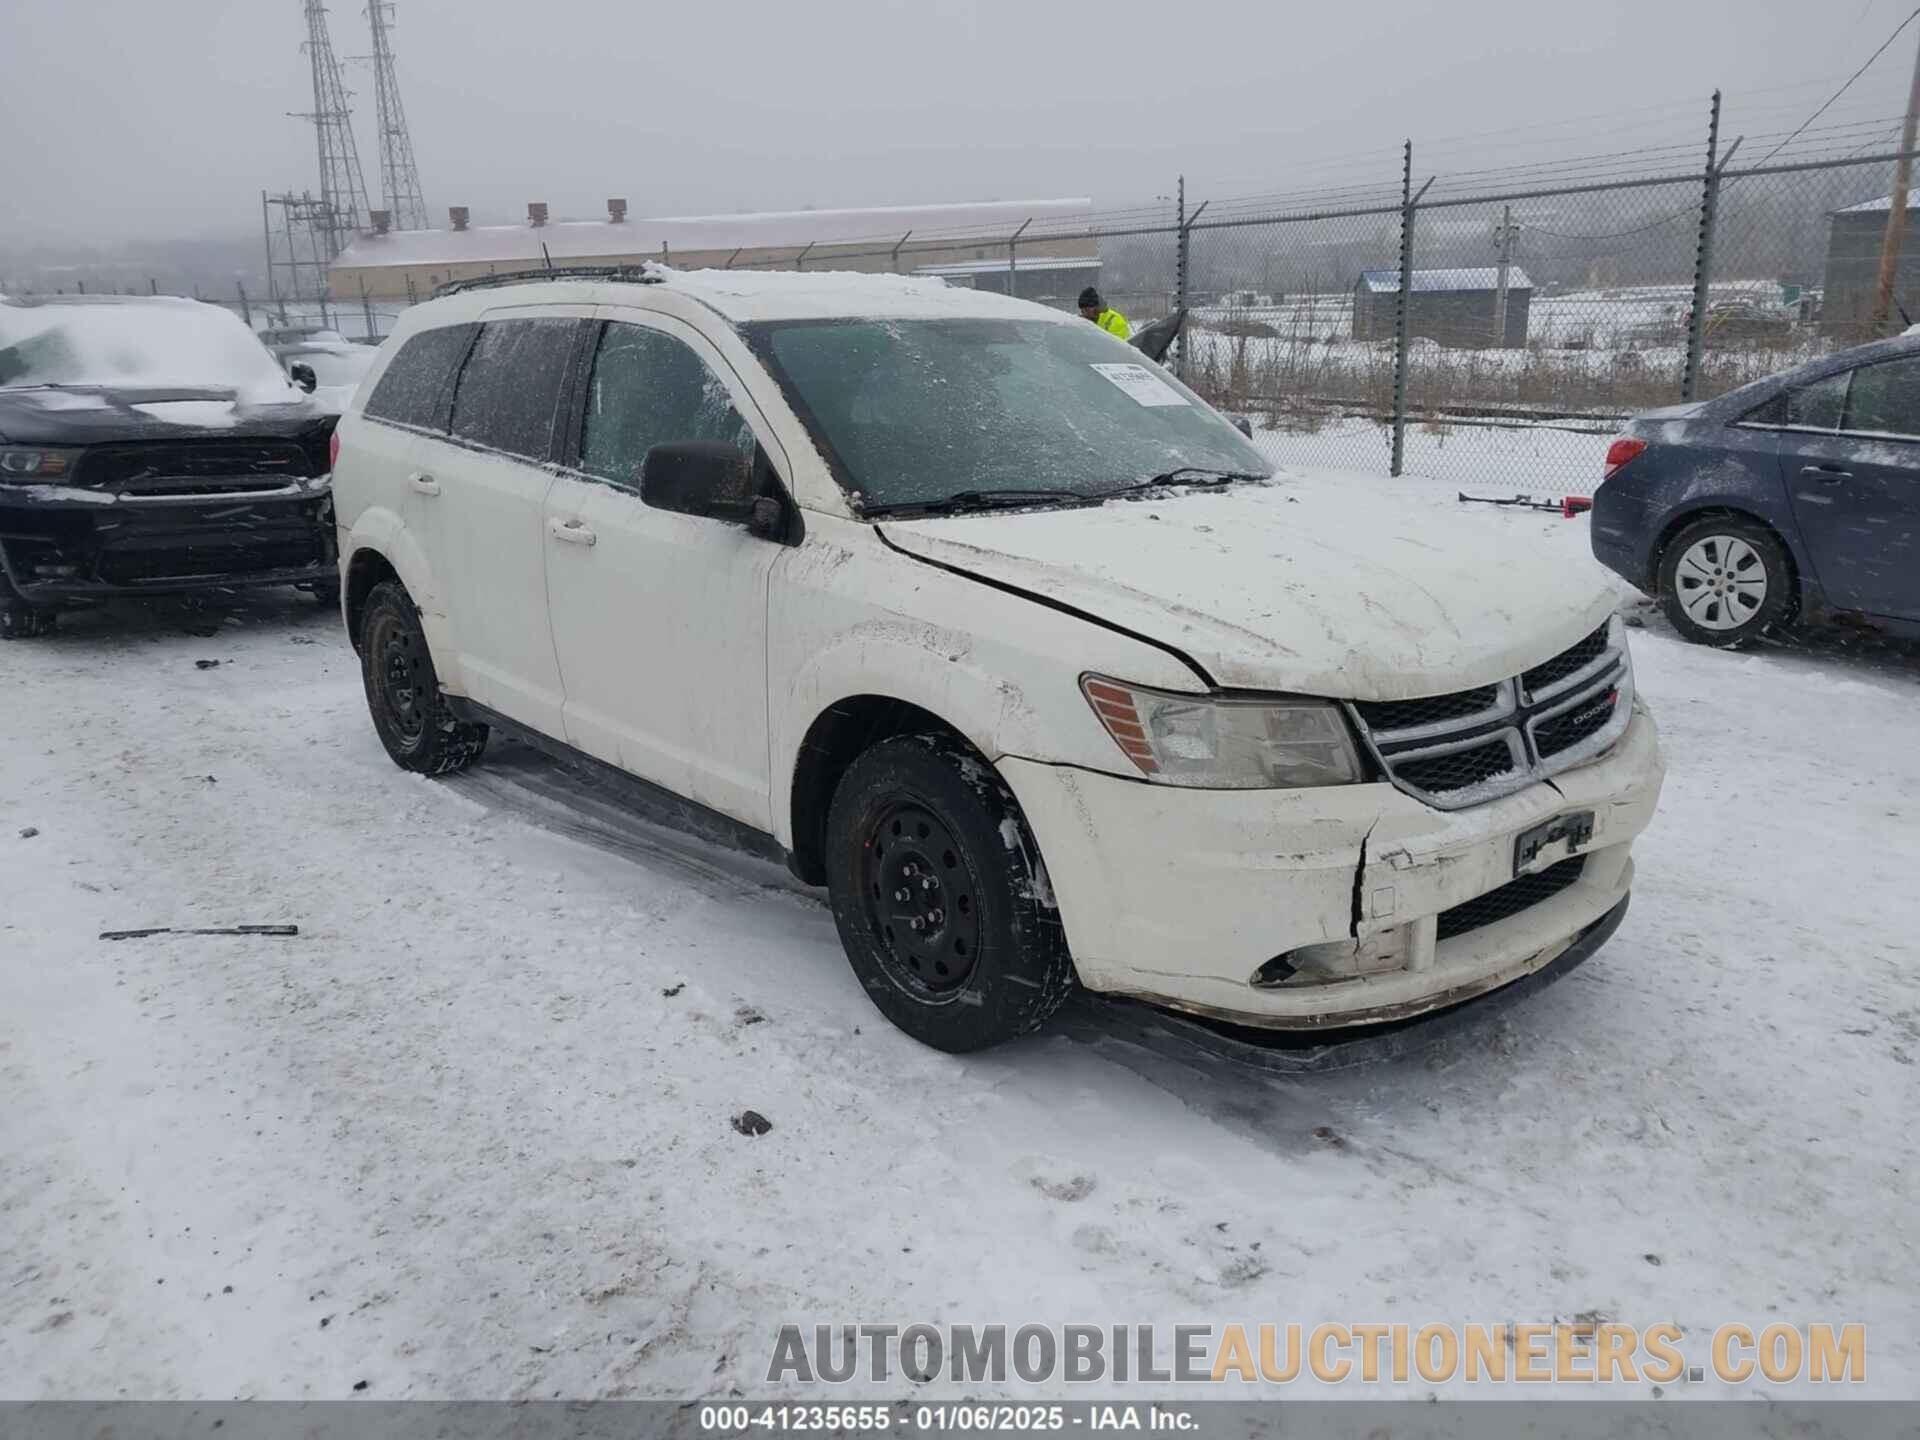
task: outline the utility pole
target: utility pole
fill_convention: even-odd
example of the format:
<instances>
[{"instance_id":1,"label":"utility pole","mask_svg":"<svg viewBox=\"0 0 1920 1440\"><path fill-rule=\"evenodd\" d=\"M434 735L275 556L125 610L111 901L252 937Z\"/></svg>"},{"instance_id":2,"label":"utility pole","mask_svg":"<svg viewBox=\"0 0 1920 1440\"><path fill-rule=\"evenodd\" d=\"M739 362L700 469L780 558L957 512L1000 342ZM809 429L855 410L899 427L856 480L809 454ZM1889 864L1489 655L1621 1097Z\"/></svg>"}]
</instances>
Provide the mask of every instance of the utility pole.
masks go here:
<instances>
[{"instance_id":1,"label":"utility pole","mask_svg":"<svg viewBox=\"0 0 1920 1440\"><path fill-rule=\"evenodd\" d=\"M1510 271L1516 234L1511 215L1511 206L1506 204L1497 236L1499 259L1495 296L1492 343L1495 347L1506 348L1507 317Z\"/></svg>"},{"instance_id":2,"label":"utility pole","mask_svg":"<svg viewBox=\"0 0 1920 1440\"><path fill-rule=\"evenodd\" d=\"M1894 303L1894 295L1903 248L1911 193L1912 152L1915 148L1917 124L1920 120L1920 47L1916 47L1915 64L1903 126L1899 157L1896 163L1894 182L1884 236L1869 338L1877 338L1885 333Z\"/></svg>"}]
</instances>

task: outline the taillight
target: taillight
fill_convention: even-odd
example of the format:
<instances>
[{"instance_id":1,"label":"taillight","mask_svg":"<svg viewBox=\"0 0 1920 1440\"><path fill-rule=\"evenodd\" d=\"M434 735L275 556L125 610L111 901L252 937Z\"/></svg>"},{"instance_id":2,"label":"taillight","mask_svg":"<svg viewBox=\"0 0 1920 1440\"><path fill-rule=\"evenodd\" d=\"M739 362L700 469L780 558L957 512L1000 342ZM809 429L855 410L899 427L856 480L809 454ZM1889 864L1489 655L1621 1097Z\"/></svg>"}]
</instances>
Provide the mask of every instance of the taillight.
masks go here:
<instances>
[{"instance_id":1,"label":"taillight","mask_svg":"<svg viewBox=\"0 0 1920 1440\"><path fill-rule=\"evenodd\" d=\"M337 429L329 436L329 471L336 470L340 448L340 441Z\"/></svg>"},{"instance_id":2,"label":"taillight","mask_svg":"<svg viewBox=\"0 0 1920 1440\"><path fill-rule=\"evenodd\" d=\"M1623 436L1612 441L1606 453L1603 480L1611 477L1620 469L1646 450L1647 444L1644 440Z\"/></svg>"}]
</instances>

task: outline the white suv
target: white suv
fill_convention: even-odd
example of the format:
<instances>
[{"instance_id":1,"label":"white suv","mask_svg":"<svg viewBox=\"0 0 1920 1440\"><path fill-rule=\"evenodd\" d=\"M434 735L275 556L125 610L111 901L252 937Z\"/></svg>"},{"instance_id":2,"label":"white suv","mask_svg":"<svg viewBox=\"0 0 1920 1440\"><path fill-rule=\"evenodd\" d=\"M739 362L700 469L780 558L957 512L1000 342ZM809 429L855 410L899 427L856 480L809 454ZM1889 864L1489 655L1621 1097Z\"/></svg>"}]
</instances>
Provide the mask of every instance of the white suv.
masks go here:
<instances>
[{"instance_id":1,"label":"white suv","mask_svg":"<svg viewBox=\"0 0 1920 1440\"><path fill-rule=\"evenodd\" d=\"M339 425L334 483L346 617L381 740L402 767L437 774L475 761L492 729L638 777L826 886L852 968L884 1014L922 1041L957 1052L1037 1027L1075 983L1257 1027L1302 1028L1395 1020L1479 994L1597 947L1626 908L1632 839L1648 822L1664 775L1653 723L1635 699L1625 639L1598 571L1427 507L1411 515L1355 477L1279 474L1232 425L1140 353L1074 315L920 279L649 270L469 287L409 311Z\"/></svg>"}]
</instances>

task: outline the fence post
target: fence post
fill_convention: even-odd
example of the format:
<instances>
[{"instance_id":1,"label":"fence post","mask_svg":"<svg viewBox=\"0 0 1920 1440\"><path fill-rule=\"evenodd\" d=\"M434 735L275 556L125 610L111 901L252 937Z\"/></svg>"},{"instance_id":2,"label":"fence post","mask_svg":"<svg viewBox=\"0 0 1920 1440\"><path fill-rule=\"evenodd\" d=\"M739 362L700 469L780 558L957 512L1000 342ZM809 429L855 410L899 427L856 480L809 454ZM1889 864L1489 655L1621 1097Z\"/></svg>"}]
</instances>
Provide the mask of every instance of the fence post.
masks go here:
<instances>
[{"instance_id":1,"label":"fence post","mask_svg":"<svg viewBox=\"0 0 1920 1440\"><path fill-rule=\"evenodd\" d=\"M1008 271L1007 294L1009 298L1016 298L1016 248L1018 240L1031 223L1032 217L1028 217L1009 238L1008 247L1009 270Z\"/></svg>"},{"instance_id":2,"label":"fence post","mask_svg":"<svg viewBox=\"0 0 1920 1440\"><path fill-rule=\"evenodd\" d=\"M243 322L251 329L251 310L249 300L243 282L236 276L236 288L242 311ZM150 290L150 294L157 293L157 288Z\"/></svg>"},{"instance_id":3,"label":"fence post","mask_svg":"<svg viewBox=\"0 0 1920 1440\"><path fill-rule=\"evenodd\" d=\"M364 337L371 342L379 339L376 325L370 302L370 296L364 275L359 278L359 287L363 313Z\"/></svg>"},{"instance_id":4,"label":"fence post","mask_svg":"<svg viewBox=\"0 0 1920 1440\"><path fill-rule=\"evenodd\" d=\"M1722 96L1717 88L1712 95L1706 165L1704 173L1692 303L1689 315L1686 359L1681 388L1681 401L1692 402L1696 395L1709 299L1712 253L1720 178L1717 152Z\"/></svg>"},{"instance_id":5,"label":"fence post","mask_svg":"<svg viewBox=\"0 0 1920 1440\"><path fill-rule=\"evenodd\" d=\"M1177 227L1174 313L1178 314L1189 307L1189 252L1190 232L1188 228L1185 205L1184 174L1178 176L1176 221ZM1174 372L1184 380L1186 373L1186 358L1185 327L1183 323L1176 334L1174 345Z\"/></svg>"},{"instance_id":6,"label":"fence post","mask_svg":"<svg viewBox=\"0 0 1920 1440\"><path fill-rule=\"evenodd\" d=\"M891 268L893 273L900 274L900 251L914 232L910 229L892 246L891 255Z\"/></svg>"},{"instance_id":7,"label":"fence post","mask_svg":"<svg viewBox=\"0 0 1920 1440\"><path fill-rule=\"evenodd\" d=\"M1409 338L1409 312L1412 287L1414 201L1411 185L1411 139L1404 144L1398 296L1396 302L1394 380L1390 474L1397 478L1403 473Z\"/></svg>"}]
</instances>

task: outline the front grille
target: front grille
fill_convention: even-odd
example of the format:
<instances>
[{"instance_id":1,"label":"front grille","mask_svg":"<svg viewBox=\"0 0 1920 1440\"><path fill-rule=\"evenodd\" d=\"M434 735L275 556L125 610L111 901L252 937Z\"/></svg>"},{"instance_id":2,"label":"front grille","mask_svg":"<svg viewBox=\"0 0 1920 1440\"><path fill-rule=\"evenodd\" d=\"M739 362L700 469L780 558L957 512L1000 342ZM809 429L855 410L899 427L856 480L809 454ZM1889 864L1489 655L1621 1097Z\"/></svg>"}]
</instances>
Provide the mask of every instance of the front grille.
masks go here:
<instances>
[{"instance_id":1,"label":"front grille","mask_svg":"<svg viewBox=\"0 0 1920 1440\"><path fill-rule=\"evenodd\" d=\"M1618 701L1618 691L1610 689L1595 699L1584 701L1548 719L1537 721L1533 727L1533 738L1539 754L1544 757L1558 754L1589 738L1604 728L1613 718Z\"/></svg>"},{"instance_id":2,"label":"front grille","mask_svg":"<svg viewBox=\"0 0 1920 1440\"><path fill-rule=\"evenodd\" d=\"M193 579L310 567L324 563L327 557L317 531L309 536L294 534L270 539L252 538L230 544L200 543L187 546L125 546L108 548L101 554L98 566L99 579L109 583L129 585L162 580Z\"/></svg>"},{"instance_id":3,"label":"front grille","mask_svg":"<svg viewBox=\"0 0 1920 1440\"><path fill-rule=\"evenodd\" d=\"M304 445L294 440L261 439L203 440L165 441L95 447L86 451L77 476L83 484L122 493L144 495L218 494L226 491L270 489L318 472Z\"/></svg>"},{"instance_id":4,"label":"front grille","mask_svg":"<svg viewBox=\"0 0 1920 1440\"><path fill-rule=\"evenodd\" d=\"M1583 872L1587 857L1579 854L1536 873L1521 876L1494 890L1442 912L1437 919L1437 940L1442 942L1515 915L1560 893L1574 884Z\"/></svg>"},{"instance_id":5,"label":"front grille","mask_svg":"<svg viewBox=\"0 0 1920 1440\"><path fill-rule=\"evenodd\" d=\"M1512 772L1516 767L1513 751L1505 737L1509 732L1503 731L1489 743L1445 754L1399 760L1394 767L1395 773L1406 783L1430 793L1443 794L1464 790Z\"/></svg>"},{"instance_id":6,"label":"front grille","mask_svg":"<svg viewBox=\"0 0 1920 1440\"><path fill-rule=\"evenodd\" d=\"M1390 781L1438 808L1462 808L1517 791L1529 783L1587 758L1582 743L1594 739L1601 748L1619 736L1631 701L1631 674L1624 647L1615 645L1611 620L1556 656L1507 681L1409 701L1351 701L1350 711Z\"/></svg>"},{"instance_id":7,"label":"front grille","mask_svg":"<svg viewBox=\"0 0 1920 1440\"><path fill-rule=\"evenodd\" d=\"M1557 656L1525 672L1521 678L1524 689L1530 694L1537 694L1590 666L1606 652L1609 639L1609 624L1602 627Z\"/></svg>"},{"instance_id":8,"label":"front grille","mask_svg":"<svg viewBox=\"0 0 1920 1440\"><path fill-rule=\"evenodd\" d=\"M1501 686L1489 685L1449 694L1403 701L1357 702L1355 707L1366 724L1377 732L1409 729L1479 715L1491 709L1498 703Z\"/></svg>"}]
</instances>

